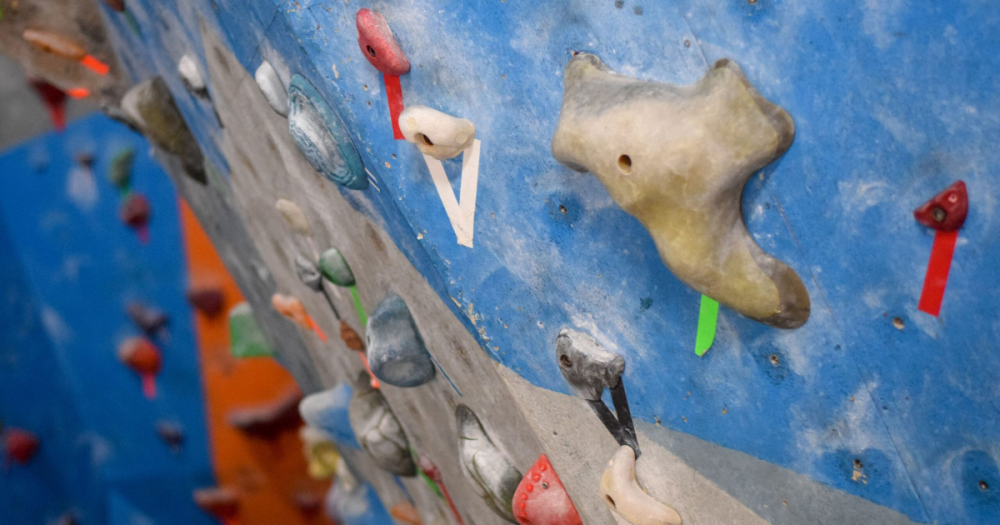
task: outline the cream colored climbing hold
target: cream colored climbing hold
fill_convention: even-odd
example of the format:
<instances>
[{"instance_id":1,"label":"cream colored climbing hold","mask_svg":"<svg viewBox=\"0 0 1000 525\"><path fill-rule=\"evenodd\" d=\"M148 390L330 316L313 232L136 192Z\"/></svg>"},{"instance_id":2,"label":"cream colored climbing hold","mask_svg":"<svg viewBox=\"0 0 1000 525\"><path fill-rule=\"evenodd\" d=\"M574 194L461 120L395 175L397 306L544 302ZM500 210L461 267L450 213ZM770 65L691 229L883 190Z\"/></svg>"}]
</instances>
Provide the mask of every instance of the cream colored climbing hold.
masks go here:
<instances>
[{"instance_id":1,"label":"cream colored climbing hold","mask_svg":"<svg viewBox=\"0 0 1000 525\"><path fill-rule=\"evenodd\" d=\"M621 446L608 462L600 483L600 496L607 506L632 525L680 525L682 521L678 513L672 508L657 501L640 487L635 476L635 458L633 450L628 446Z\"/></svg>"},{"instance_id":2,"label":"cream colored climbing hold","mask_svg":"<svg viewBox=\"0 0 1000 525\"><path fill-rule=\"evenodd\" d=\"M752 319L780 328L797 328L807 321L810 311L810 297L798 274L787 265L764 252L749 235L741 211L741 192L750 176L782 155L791 145L795 134L792 119L783 109L761 97L734 61L718 60L699 82L686 87L636 80L612 72L597 56L579 52L567 65L564 76L565 91L559 122L551 143L554 158L572 169L592 172L622 208L637 218L649 231L665 264L679 279L701 293Z\"/></svg>"},{"instance_id":3,"label":"cream colored climbing hold","mask_svg":"<svg viewBox=\"0 0 1000 525\"><path fill-rule=\"evenodd\" d=\"M265 60L261 64L256 71L254 76L257 84L261 92L273 110L284 117L288 116L289 108L287 91L274 68L269 62Z\"/></svg>"},{"instance_id":4,"label":"cream colored climbing hold","mask_svg":"<svg viewBox=\"0 0 1000 525\"><path fill-rule=\"evenodd\" d=\"M196 60L191 54L185 54L178 63L178 72L184 84L186 89L197 96L204 98L208 96L207 86Z\"/></svg>"},{"instance_id":5,"label":"cream colored climbing hold","mask_svg":"<svg viewBox=\"0 0 1000 525\"><path fill-rule=\"evenodd\" d=\"M311 235L311 230L308 221L300 208L292 201L285 199L278 199L275 204L276 209L280 212L291 228L298 233L304 235Z\"/></svg>"},{"instance_id":6,"label":"cream colored climbing hold","mask_svg":"<svg viewBox=\"0 0 1000 525\"><path fill-rule=\"evenodd\" d=\"M399 116L398 123L407 142L413 143L424 154L439 160L454 158L472 145L475 138L475 127L470 121L454 117L426 106L408 106Z\"/></svg>"}]
</instances>

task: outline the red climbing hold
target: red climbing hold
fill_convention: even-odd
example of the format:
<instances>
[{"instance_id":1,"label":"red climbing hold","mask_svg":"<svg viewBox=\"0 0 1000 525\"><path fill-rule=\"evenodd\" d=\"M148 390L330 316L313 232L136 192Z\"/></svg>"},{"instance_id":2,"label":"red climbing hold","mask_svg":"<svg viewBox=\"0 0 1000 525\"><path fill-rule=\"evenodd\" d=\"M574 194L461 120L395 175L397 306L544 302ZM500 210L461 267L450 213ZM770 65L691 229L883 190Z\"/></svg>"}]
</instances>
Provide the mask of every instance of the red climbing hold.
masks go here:
<instances>
[{"instance_id":1,"label":"red climbing hold","mask_svg":"<svg viewBox=\"0 0 1000 525\"><path fill-rule=\"evenodd\" d=\"M364 8L357 12L356 19L359 46L363 54L374 67L385 75L390 76L398 76L408 73L410 69L410 64L400 48L383 16L368 9Z\"/></svg>"},{"instance_id":2,"label":"red climbing hold","mask_svg":"<svg viewBox=\"0 0 1000 525\"><path fill-rule=\"evenodd\" d=\"M28 463L35 455L39 447L39 440L34 433L22 429L12 428L5 432L4 437L4 447L7 460L23 465Z\"/></svg>"},{"instance_id":3,"label":"red climbing hold","mask_svg":"<svg viewBox=\"0 0 1000 525\"><path fill-rule=\"evenodd\" d=\"M224 305L224 297L223 293L218 287L193 287L187 291L187 299L191 305L209 317L214 317L218 315L223 311Z\"/></svg>"},{"instance_id":4,"label":"red climbing hold","mask_svg":"<svg viewBox=\"0 0 1000 525\"><path fill-rule=\"evenodd\" d=\"M151 400L156 394L154 377L160 372L162 365L162 360L160 352L150 340L144 337L132 337L119 344L118 353L119 360L142 377L144 395Z\"/></svg>"},{"instance_id":5,"label":"red climbing hold","mask_svg":"<svg viewBox=\"0 0 1000 525\"><path fill-rule=\"evenodd\" d=\"M575 507L550 463L547 457L543 454L538 459L522 480L515 493L515 517L520 525L582 525L582 521Z\"/></svg>"},{"instance_id":6,"label":"red climbing hold","mask_svg":"<svg viewBox=\"0 0 1000 525\"><path fill-rule=\"evenodd\" d=\"M125 10L124 0L104 0L104 2L108 7L117 12L124 12Z\"/></svg>"},{"instance_id":7,"label":"red climbing hold","mask_svg":"<svg viewBox=\"0 0 1000 525\"><path fill-rule=\"evenodd\" d=\"M965 183L959 180L916 209L914 213L915 219L922 224L939 231L956 231L963 226L968 214L968 197Z\"/></svg>"},{"instance_id":8,"label":"red climbing hold","mask_svg":"<svg viewBox=\"0 0 1000 525\"><path fill-rule=\"evenodd\" d=\"M46 107L53 125L57 132L62 132L65 128L66 123L65 110L66 94L61 90L53 85L43 80L35 78L30 80L30 83L43 101Z\"/></svg>"},{"instance_id":9,"label":"red climbing hold","mask_svg":"<svg viewBox=\"0 0 1000 525\"><path fill-rule=\"evenodd\" d=\"M236 491L227 487L213 487L194 490L193 497L195 504L205 512L224 522L231 522L237 515L239 511L239 498Z\"/></svg>"}]
</instances>

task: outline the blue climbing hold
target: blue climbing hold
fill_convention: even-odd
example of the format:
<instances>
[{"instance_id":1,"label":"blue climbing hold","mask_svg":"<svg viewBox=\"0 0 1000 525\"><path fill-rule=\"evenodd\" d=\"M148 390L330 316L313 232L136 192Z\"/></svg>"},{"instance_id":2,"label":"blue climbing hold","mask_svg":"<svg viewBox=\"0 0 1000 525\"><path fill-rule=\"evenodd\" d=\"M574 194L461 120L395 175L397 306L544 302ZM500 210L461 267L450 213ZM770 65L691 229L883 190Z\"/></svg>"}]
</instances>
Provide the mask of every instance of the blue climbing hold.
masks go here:
<instances>
[{"instance_id":1,"label":"blue climbing hold","mask_svg":"<svg viewBox=\"0 0 1000 525\"><path fill-rule=\"evenodd\" d=\"M350 424L348 409L352 393L352 389L349 385L342 383L330 389L307 396L299 403L299 412L305 422L327 433L337 444L354 448L360 448Z\"/></svg>"},{"instance_id":2,"label":"blue climbing hold","mask_svg":"<svg viewBox=\"0 0 1000 525\"><path fill-rule=\"evenodd\" d=\"M345 126L339 117L313 85L303 77L295 74L289 86L288 97L290 109L288 118L290 132L298 147L314 168L326 178L340 185L351 189L362 190L369 186L362 161Z\"/></svg>"},{"instance_id":3,"label":"blue climbing hold","mask_svg":"<svg viewBox=\"0 0 1000 525\"><path fill-rule=\"evenodd\" d=\"M435 367L413 320L409 310L404 301L398 295L392 294L379 304L369 317L367 324L367 354L372 373L382 382L399 387L415 387L430 381L435 375Z\"/></svg>"}]
</instances>

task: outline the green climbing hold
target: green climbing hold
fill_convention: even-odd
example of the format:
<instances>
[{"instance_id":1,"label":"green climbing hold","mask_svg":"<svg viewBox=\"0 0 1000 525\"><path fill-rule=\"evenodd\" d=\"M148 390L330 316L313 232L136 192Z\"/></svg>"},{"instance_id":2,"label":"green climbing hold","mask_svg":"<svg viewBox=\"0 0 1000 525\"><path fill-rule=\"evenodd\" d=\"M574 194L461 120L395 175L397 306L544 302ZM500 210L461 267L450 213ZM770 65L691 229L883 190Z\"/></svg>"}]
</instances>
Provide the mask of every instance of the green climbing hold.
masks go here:
<instances>
[{"instance_id":1,"label":"green climbing hold","mask_svg":"<svg viewBox=\"0 0 1000 525\"><path fill-rule=\"evenodd\" d=\"M127 148L117 153L112 159L108 175L109 180L121 191L126 191L130 188L132 167L135 155L135 151L131 148Z\"/></svg>"},{"instance_id":2,"label":"green climbing hold","mask_svg":"<svg viewBox=\"0 0 1000 525\"><path fill-rule=\"evenodd\" d=\"M234 357L241 358L268 356L272 356L274 353L269 343L254 318L253 313L248 303L242 302L230 310L229 317L231 353Z\"/></svg>"},{"instance_id":3,"label":"green climbing hold","mask_svg":"<svg viewBox=\"0 0 1000 525\"><path fill-rule=\"evenodd\" d=\"M355 285L355 278L350 267L341 253L335 248L330 248L320 257L319 264L319 268L324 278L336 285L342 287L349 287Z\"/></svg>"}]
</instances>

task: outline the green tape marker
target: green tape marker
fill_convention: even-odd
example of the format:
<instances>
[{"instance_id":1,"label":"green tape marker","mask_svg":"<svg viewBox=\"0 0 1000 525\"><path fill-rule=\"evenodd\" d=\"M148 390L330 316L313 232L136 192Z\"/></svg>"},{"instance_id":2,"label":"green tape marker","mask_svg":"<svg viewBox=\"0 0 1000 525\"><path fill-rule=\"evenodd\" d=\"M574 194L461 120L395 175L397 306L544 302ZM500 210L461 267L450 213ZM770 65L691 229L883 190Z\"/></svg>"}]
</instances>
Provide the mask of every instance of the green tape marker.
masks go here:
<instances>
[{"instance_id":1,"label":"green tape marker","mask_svg":"<svg viewBox=\"0 0 1000 525\"><path fill-rule=\"evenodd\" d=\"M702 294L701 299L697 331L695 354L702 357L712 345L715 337L719 305L718 302Z\"/></svg>"},{"instance_id":2,"label":"green tape marker","mask_svg":"<svg viewBox=\"0 0 1000 525\"><path fill-rule=\"evenodd\" d=\"M350 286L350 290L353 297L354 303L362 326L366 326L367 322L367 316L364 309L357 291L356 286Z\"/></svg>"}]
</instances>

